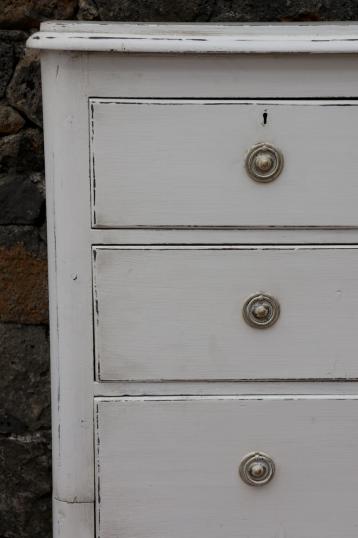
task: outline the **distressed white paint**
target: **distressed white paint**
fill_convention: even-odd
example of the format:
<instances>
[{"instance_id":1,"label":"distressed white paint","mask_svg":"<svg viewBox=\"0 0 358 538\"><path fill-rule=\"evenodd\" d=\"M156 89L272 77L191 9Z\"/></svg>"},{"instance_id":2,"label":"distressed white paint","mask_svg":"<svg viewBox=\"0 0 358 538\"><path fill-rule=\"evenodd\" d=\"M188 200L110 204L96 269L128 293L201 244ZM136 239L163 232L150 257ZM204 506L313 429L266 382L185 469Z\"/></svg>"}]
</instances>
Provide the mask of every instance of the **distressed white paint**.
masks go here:
<instances>
[{"instance_id":1,"label":"distressed white paint","mask_svg":"<svg viewBox=\"0 0 358 538\"><path fill-rule=\"evenodd\" d=\"M96 23L50 22L41 24L41 31L31 36L29 43L33 48L57 50L98 51L129 53L266 53L358 53L357 27L356 23L334 24L257 24L166 24L110 23L102 22Z\"/></svg>"},{"instance_id":2,"label":"distressed white paint","mask_svg":"<svg viewBox=\"0 0 358 538\"><path fill-rule=\"evenodd\" d=\"M358 243L355 217L354 110L336 104L356 104L358 81L357 58L357 46L357 25L351 23L319 25L163 25L65 22L45 22L39 35L30 37L29 46L42 49L49 254L54 476L54 538L93 538L95 501L101 517L101 538L168 536L280 538L353 538L357 520L353 507L357 486L355 476L356 431L355 332L353 307L357 300L355 272L356 249L339 246ZM239 211L254 216L251 223L235 220L231 198L223 212L229 167L224 162L219 177L225 186L215 200L201 181L201 198L188 194L185 207L173 218L172 211L156 223L161 229L92 228L89 99L96 104L107 99L115 101L114 113L99 126L104 133L118 117L119 103L184 100L197 110L208 100L249 101L256 111L264 101L270 106L269 119L282 110L279 130L276 123L253 127L254 134L270 132L280 144L287 145L295 108L305 122L307 139L298 138L298 146L317 168L315 149L319 148L326 182L319 173L308 190L291 190L291 197L283 195L284 175L272 185L255 185L266 197L249 198ZM102 288L112 295L112 309L121 325L127 323L138 306L140 282L147 300L151 292L142 285L154 277L152 261L144 272L148 251L160 255L161 293L164 314L179 315L168 303L163 285L178 269L167 262L167 252L189 260L178 277L175 294L181 301L180 285L191 284L190 264L211 252L197 245L216 245L214 265L226 266L211 319L220 322L221 335L231 326L231 346L240 351L240 362L256 346L268 353L270 364L278 364L264 338L275 340L275 345L293 350L280 373L295 370L299 378L284 382L206 380L210 369L221 380L218 364L201 354L202 370L195 359L189 364L185 381L152 381L154 369L147 367L143 381L124 381L112 346L124 338L117 328L100 345L112 360L114 379L110 382L94 381L92 250L94 245L113 246L100 252L109 256ZM247 265L244 280L235 280L229 257L217 248L229 244L241 254L240 245L247 245L246 254L262 253L266 271L264 284L276 286L285 309L276 327L238 343L232 324L240 309L234 310L235 295L227 295L228 285L246 285L261 274ZM243 489L237 478L237 466L244 450L267 449L279 464L277 480L262 490ZM102 202L101 215L110 216L110 226L137 226L146 211L158 217L165 208L146 203L121 207L118 191ZM299 354L283 330L287 302L294 298L298 305L298 322L302 324L301 351L313 342L315 355ZM93 405L95 395L110 401L99 400L100 459L94 462L94 426ZM127 313L120 311L116 297L124 292L124 282L141 275L137 289L129 290L124 302L129 307L129 293L135 299ZM163 354L151 359L159 380L177 365L175 352L165 363ZM124 252L131 256L125 263L135 269L120 282L113 270ZM125 135L111 126L114 140L108 140L108 149L123 154ZM153 161L146 160L144 139L137 156L147 174L145 181L152 182ZM101 509L95 498L95 466L103 462L100 479L103 495ZM209 202L216 205L200 224L210 228L187 228ZM183 325L192 337L200 318L183 310ZM315 315L303 290L311 292L311 305L325 294L323 319ZM127 348L140 350L149 331L144 325ZM254 245L315 245L314 249L255 249ZM301 165L290 141L289 166L291 180ZM99 192L107 182L111 192L116 171L110 168L100 176ZM136 114L130 127L138 134L149 127L142 114ZM202 137L220 144L209 116ZM253 359L258 378L268 372L268 365L257 355ZM201 497L195 487L210 477L215 477L215 487L206 487ZM197 266L191 277L199 283L192 295L204 299ZM211 274L213 285L204 300L213 300L219 275ZM177 245L174 249L147 251L146 245ZM299 210L296 198L301 200L301 214L282 210L284 203ZM281 255L301 262L289 264L285 275ZM205 147L193 125L197 149ZM187 212L192 199L199 207L198 212ZM147 184L138 182L136 196L140 196ZM241 140L243 151L257 140ZM276 210L269 213L265 204L269 197ZM161 342L173 347L167 330ZM180 216L184 228L170 228ZM327 380L340 375L348 378L346 382ZM316 379L302 380L303 369ZM271 254L280 255L277 264L269 261ZM220 202L222 218L214 221ZM150 495L141 485L151 482ZM237 371L237 360L231 360L232 371ZM208 281L210 267L202 267ZM330 107L317 107L324 99ZM262 227L275 221L277 228ZM136 394L136 399L117 397ZM301 188L307 179L300 174ZM159 328L153 326L152 341ZM134 366L129 360L125 372ZM194 368L199 378L193 382ZM110 290L108 273L114 285ZM204 505L205 518L199 518ZM211 228L228 224L226 229Z\"/></svg>"},{"instance_id":3,"label":"distressed white paint","mask_svg":"<svg viewBox=\"0 0 358 538\"><path fill-rule=\"evenodd\" d=\"M242 99L253 98L321 98L344 97L351 98L357 96L355 89L358 84L358 74L355 55L309 55L305 54L285 55L268 55L258 54L236 55L158 55L151 54L144 56L140 54L126 55L107 53L82 53L66 51L42 51L42 58L49 56L57 69L58 82L67 72L67 80L73 89L81 90L82 98L96 97L121 98L125 97L138 98L221 98ZM86 111L86 122L89 116Z\"/></svg>"},{"instance_id":4,"label":"distressed white paint","mask_svg":"<svg viewBox=\"0 0 358 538\"><path fill-rule=\"evenodd\" d=\"M148 381L142 382L94 382L94 395L98 397L114 397L130 395L142 397L162 395L170 397L174 395L197 396L213 395L222 396L239 395L243 396L264 395L302 396L315 394L320 395L345 395L350 396L357 393L357 383L353 381L344 381L340 382L320 379L319 382L303 380L295 381L272 381L268 382L256 381L224 382L220 381L197 381L165 382L167 381L153 382Z\"/></svg>"},{"instance_id":5,"label":"distressed white paint","mask_svg":"<svg viewBox=\"0 0 358 538\"><path fill-rule=\"evenodd\" d=\"M56 64L51 57L45 55L42 60L42 71L44 110L44 124L46 147L46 172L49 260L52 394L53 464L54 497L60 501L71 503L88 503L94 501L93 478L93 416L92 395L93 371L92 314L91 297L92 293L91 270L91 241L87 224L90 220L90 194L88 186L88 173L85 159L88 152L87 129L87 104L83 99L80 86L73 92L71 73L64 67L59 74ZM74 538L64 532L62 538ZM76 189L72 179L76 178Z\"/></svg>"},{"instance_id":6,"label":"distressed white paint","mask_svg":"<svg viewBox=\"0 0 358 538\"><path fill-rule=\"evenodd\" d=\"M86 538L93 537L95 532L94 525L94 502L84 503L76 502L72 503L60 501L55 498L53 502L53 538Z\"/></svg>"},{"instance_id":7,"label":"distressed white paint","mask_svg":"<svg viewBox=\"0 0 358 538\"><path fill-rule=\"evenodd\" d=\"M292 538L357 538L357 501L354 493L358 487L358 476L356 472L356 449L358 441L357 398L311 397L302 398L268 397L237 398L125 399L97 400L98 431L97 456L97 535L102 538L125 537L148 538L168 537L247 538L287 537ZM244 484L239 477L238 468L242 458L251 451L263 451L272 457L277 467L277 472L271 483L264 487L256 488Z\"/></svg>"},{"instance_id":8,"label":"distressed white paint","mask_svg":"<svg viewBox=\"0 0 358 538\"><path fill-rule=\"evenodd\" d=\"M331 378L358 378L355 335L357 322L358 300L357 274L358 250L353 247L330 248L290 247L223 247L219 246L191 247L121 247L95 248L94 255L95 342L98 378L104 380L201 380ZM242 308L247 298L260 291L276 297L281 306L281 314L277 323L268 330L254 329L246 324L242 315Z\"/></svg>"},{"instance_id":9,"label":"distressed white paint","mask_svg":"<svg viewBox=\"0 0 358 538\"><path fill-rule=\"evenodd\" d=\"M139 245L139 246L156 244L173 245L208 244L250 245L295 244L358 244L358 229L340 228L332 228L328 227L324 229L317 227L309 229L304 227L300 228L283 228L271 229L258 227L249 229L245 228L203 229L198 228L192 229L172 229L168 228L154 229L91 229L91 236L93 244L120 245Z\"/></svg>"},{"instance_id":10,"label":"distressed white paint","mask_svg":"<svg viewBox=\"0 0 358 538\"><path fill-rule=\"evenodd\" d=\"M93 225L98 227L185 226L357 226L358 181L358 164L355 158L358 111L357 101L252 101L184 100L90 99L91 125L91 152L93 197ZM271 183L260 184L249 178L245 168L245 157L253 145L266 141L281 150L285 163L280 177Z\"/></svg>"}]
</instances>

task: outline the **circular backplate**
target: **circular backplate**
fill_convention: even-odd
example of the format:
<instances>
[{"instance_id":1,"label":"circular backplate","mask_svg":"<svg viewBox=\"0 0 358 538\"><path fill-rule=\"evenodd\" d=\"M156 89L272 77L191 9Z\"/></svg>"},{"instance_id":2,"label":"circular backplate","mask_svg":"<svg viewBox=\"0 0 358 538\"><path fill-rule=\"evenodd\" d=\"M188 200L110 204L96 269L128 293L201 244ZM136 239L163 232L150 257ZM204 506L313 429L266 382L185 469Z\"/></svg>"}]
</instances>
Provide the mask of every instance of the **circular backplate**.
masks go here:
<instances>
[{"instance_id":1,"label":"circular backplate","mask_svg":"<svg viewBox=\"0 0 358 538\"><path fill-rule=\"evenodd\" d=\"M247 484L253 486L262 486L271 481L275 473L275 464L271 457L261 452L255 452L249 454L243 458L239 468L239 473L242 480Z\"/></svg>"},{"instance_id":2,"label":"circular backplate","mask_svg":"<svg viewBox=\"0 0 358 538\"><path fill-rule=\"evenodd\" d=\"M254 180L258 182L268 183L274 180L281 174L284 163L282 152L270 144L266 143L259 143L252 147L247 154L245 164L248 175ZM263 166L259 166L261 162ZM272 163L269 166L268 163Z\"/></svg>"},{"instance_id":3,"label":"circular backplate","mask_svg":"<svg viewBox=\"0 0 358 538\"><path fill-rule=\"evenodd\" d=\"M272 326L278 320L280 313L280 306L278 301L270 295L261 293L252 296L247 299L243 307L243 316L245 320L251 327L258 328L267 328Z\"/></svg>"}]
</instances>

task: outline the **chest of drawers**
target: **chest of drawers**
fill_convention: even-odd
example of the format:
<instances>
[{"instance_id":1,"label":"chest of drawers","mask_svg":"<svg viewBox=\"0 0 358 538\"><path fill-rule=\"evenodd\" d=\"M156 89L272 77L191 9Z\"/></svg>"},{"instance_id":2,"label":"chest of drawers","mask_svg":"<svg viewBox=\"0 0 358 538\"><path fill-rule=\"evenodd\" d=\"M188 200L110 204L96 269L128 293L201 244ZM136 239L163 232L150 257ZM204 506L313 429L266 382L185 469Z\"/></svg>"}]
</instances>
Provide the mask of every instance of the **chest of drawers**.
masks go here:
<instances>
[{"instance_id":1,"label":"chest of drawers","mask_svg":"<svg viewBox=\"0 0 358 538\"><path fill-rule=\"evenodd\" d=\"M358 134L358 28L355 24L243 25L173 25L48 22L27 43L42 50L50 288L54 480L54 538L357 538L358 365L356 337L358 317L358 164L356 153Z\"/></svg>"}]
</instances>

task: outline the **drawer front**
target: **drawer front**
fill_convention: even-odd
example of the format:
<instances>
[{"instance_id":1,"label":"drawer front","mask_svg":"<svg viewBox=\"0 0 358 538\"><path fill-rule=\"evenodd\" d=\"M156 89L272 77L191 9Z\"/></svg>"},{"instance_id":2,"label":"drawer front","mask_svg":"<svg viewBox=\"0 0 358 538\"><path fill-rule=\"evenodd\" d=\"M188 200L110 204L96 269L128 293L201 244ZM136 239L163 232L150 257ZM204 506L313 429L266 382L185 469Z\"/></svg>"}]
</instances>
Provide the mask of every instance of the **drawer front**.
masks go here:
<instances>
[{"instance_id":1,"label":"drawer front","mask_svg":"<svg viewBox=\"0 0 358 538\"><path fill-rule=\"evenodd\" d=\"M167 247L144 247L96 247L93 252L95 353L98 380L210 380L312 378L333 379L358 378L355 335L357 330L358 294L357 277L358 251L356 247ZM243 307L254 294L266 294L277 302L276 321L264 329L249 323L256 320L244 318Z\"/></svg>"},{"instance_id":2,"label":"drawer front","mask_svg":"<svg viewBox=\"0 0 358 538\"><path fill-rule=\"evenodd\" d=\"M237 398L193 398L173 399L116 399L97 402L97 511L98 537L149 538L167 537L176 538L199 536L209 538L284 538L357 538L357 489L358 403L356 399L338 400L328 398L288 399L277 397L241 400ZM261 451L271 457L276 470L270 482L259 487L247 485L239 476L239 465L248 453Z\"/></svg>"},{"instance_id":3,"label":"drawer front","mask_svg":"<svg viewBox=\"0 0 358 538\"><path fill-rule=\"evenodd\" d=\"M358 181L358 162L356 158L356 128L358 117L357 102L321 101L302 102L256 101L90 99L91 131L90 135L93 217L93 227L177 227L196 226L200 227L305 226L357 226ZM277 178L268 183L255 181L249 177L245 167L245 160L251 147L261 143L268 143L278 149L283 159L283 168Z\"/></svg>"}]
</instances>

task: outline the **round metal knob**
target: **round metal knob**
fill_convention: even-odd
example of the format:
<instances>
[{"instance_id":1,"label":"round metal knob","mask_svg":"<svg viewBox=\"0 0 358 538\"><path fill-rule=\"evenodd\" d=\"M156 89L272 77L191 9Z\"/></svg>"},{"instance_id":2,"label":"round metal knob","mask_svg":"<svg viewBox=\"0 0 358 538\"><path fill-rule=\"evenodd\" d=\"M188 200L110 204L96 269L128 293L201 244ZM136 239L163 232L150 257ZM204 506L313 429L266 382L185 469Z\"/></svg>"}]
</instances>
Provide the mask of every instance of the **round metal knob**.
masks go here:
<instances>
[{"instance_id":1,"label":"round metal knob","mask_svg":"<svg viewBox=\"0 0 358 538\"><path fill-rule=\"evenodd\" d=\"M252 147L249 151L246 158L246 169L249 176L254 180L260 182L271 182L279 176L283 168L284 159L282 154L278 149L267 143L261 143Z\"/></svg>"},{"instance_id":2,"label":"round metal knob","mask_svg":"<svg viewBox=\"0 0 358 538\"><path fill-rule=\"evenodd\" d=\"M254 452L256 453L251 453L244 457L240 465L239 470L240 477L246 484L254 486L261 486L267 484L273 477L275 473L275 465L271 457L261 452Z\"/></svg>"},{"instance_id":3,"label":"round metal knob","mask_svg":"<svg viewBox=\"0 0 358 538\"><path fill-rule=\"evenodd\" d=\"M247 299L243 308L243 316L246 322L251 326L255 328L267 328L273 325L279 317L280 313L280 306L277 300L273 297L267 294L255 294Z\"/></svg>"},{"instance_id":4,"label":"round metal knob","mask_svg":"<svg viewBox=\"0 0 358 538\"><path fill-rule=\"evenodd\" d=\"M254 166L262 172L268 172L273 169L272 168L274 164L274 160L269 152L262 151L262 152L257 154L254 160Z\"/></svg>"}]
</instances>

